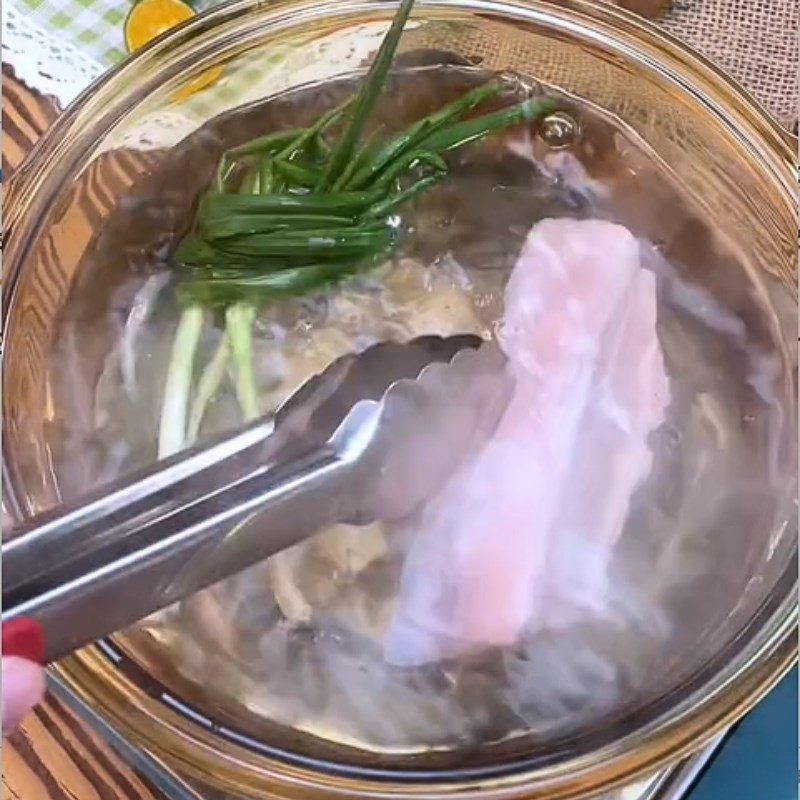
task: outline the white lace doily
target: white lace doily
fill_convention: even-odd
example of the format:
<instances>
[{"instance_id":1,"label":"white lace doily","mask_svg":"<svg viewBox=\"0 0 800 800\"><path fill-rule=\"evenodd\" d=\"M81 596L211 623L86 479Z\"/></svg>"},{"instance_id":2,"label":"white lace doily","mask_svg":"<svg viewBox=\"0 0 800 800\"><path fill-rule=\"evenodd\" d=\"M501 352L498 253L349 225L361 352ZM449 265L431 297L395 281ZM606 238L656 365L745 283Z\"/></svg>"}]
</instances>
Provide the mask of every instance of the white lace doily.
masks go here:
<instances>
[{"instance_id":1,"label":"white lace doily","mask_svg":"<svg viewBox=\"0 0 800 800\"><path fill-rule=\"evenodd\" d=\"M46 95L54 97L63 108L73 100L94 80L104 72L105 67L56 33L45 30L18 8L14 0L5 0L2 5L2 60L12 66L18 78L29 87Z\"/></svg>"}]
</instances>

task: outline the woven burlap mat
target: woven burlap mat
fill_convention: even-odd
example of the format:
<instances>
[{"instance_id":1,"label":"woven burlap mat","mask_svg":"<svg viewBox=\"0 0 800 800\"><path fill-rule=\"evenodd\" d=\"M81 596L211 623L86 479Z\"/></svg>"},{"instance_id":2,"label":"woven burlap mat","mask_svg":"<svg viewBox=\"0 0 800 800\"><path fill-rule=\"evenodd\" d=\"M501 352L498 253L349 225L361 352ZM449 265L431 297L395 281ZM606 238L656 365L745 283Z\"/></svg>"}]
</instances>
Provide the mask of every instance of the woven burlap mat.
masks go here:
<instances>
[{"instance_id":1,"label":"woven burlap mat","mask_svg":"<svg viewBox=\"0 0 800 800\"><path fill-rule=\"evenodd\" d=\"M673 0L670 8L657 20L671 33L699 51L726 71L746 88L786 127L796 131L798 116L798 15L800 8L798 0Z\"/></svg>"}]
</instances>

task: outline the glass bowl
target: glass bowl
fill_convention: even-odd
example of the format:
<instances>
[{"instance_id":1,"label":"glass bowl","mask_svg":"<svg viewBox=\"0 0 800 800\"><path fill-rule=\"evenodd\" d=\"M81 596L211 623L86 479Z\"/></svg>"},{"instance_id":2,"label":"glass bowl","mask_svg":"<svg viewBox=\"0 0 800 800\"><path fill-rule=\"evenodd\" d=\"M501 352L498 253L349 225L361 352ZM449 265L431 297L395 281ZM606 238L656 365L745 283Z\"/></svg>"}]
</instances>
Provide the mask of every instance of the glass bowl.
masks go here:
<instances>
[{"instance_id":1,"label":"glass bowl","mask_svg":"<svg viewBox=\"0 0 800 800\"><path fill-rule=\"evenodd\" d=\"M790 497L775 500L786 512L783 524L763 525L738 545L745 575L735 597L709 599L715 629L672 676L662 676L644 701L561 739L537 740L529 737L448 754L386 755L270 725L238 713L232 699L181 680L134 632L96 644L52 667L61 679L119 730L169 764L219 789L259 798L368 797L583 798L607 792L694 751L743 714L788 670L796 654L796 540ZM49 378L66 300L78 291L91 303L94 244L137 180L158 170L174 147L215 115L301 85L353 71L374 53L395 7L389 3L348 0L258 2L245 0L206 13L155 42L91 87L43 139L7 187L4 305L3 467L4 500L14 516L23 517L55 504L59 497L52 452L62 421ZM793 142L750 97L707 62L649 24L609 5L587 1L420 0L400 49L454 54L493 70L515 70L612 112L649 145L705 219L738 253L767 330L780 356L780 400L793 434L796 417L796 187ZM779 444L781 463L795 475L794 435Z\"/></svg>"}]
</instances>

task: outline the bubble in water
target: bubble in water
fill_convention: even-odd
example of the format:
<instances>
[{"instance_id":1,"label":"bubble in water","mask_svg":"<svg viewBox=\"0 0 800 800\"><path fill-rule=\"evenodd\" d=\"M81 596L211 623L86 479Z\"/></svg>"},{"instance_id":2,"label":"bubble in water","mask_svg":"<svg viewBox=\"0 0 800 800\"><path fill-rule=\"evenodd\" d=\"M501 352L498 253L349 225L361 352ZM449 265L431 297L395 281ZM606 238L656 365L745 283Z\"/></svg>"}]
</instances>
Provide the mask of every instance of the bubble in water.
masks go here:
<instances>
[{"instance_id":1,"label":"bubble in water","mask_svg":"<svg viewBox=\"0 0 800 800\"><path fill-rule=\"evenodd\" d=\"M532 78L514 71L505 71L499 75L509 89L528 98L542 95L543 91L542 85L539 82Z\"/></svg>"},{"instance_id":2,"label":"bubble in water","mask_svg":"<svg viewBox=\"0 0 800 800\"><path fill-rule=\"evenodd\" d=\"M559 111L549 115L543 119L541 127L541 138L552 148L563 148L572 145L578 138L580 131L580 127L577 121L567 113Z\"/></svg>"}]
</instances>

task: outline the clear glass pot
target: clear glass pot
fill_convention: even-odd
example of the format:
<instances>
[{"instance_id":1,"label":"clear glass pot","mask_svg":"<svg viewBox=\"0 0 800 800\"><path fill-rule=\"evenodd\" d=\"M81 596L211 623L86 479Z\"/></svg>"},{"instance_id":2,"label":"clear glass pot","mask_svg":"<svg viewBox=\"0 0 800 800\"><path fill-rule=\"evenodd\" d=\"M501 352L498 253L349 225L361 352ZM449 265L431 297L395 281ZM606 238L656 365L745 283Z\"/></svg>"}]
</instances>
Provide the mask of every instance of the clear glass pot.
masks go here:
<instances>
[{"instance_id":1,"label":"clear glass pot","mask_svg":"<svg viewBox=\"0 0 800 800\"><path fill-rule=\"evenodd\" d=\"M49 386L49 364L59 332L59 314L105 219L136 177L156 169L170 148L213 116L292 87L351 71L374 52L393 11L392 4L360 1L243 0L207 13L157 41L90 88L44 138L7 188L4 305L3 465L5 503L19 517L52 505L59 497L49 449L60 419ZM433 762L378 759L348 747L278 730L258 741L228 719L215 719L215 700L170 679L168 670L128 635L91 647L53 667L61 679L119 730L164 760L218 788L260 798L365 797L580 798L604 793L692 752L749 709L787 671L796 654L796 529L791 526L753 532L752 577L738 607L727 615L713 646L675 682L654 688L650 701L565 742L515 741ZM796 219L795 145L772 119L713 66L649 24L609 5L587 1L420 0L401 47L454 52L489 68L517 70L605 108L633 129L672 170L683 191L742 254L780 352L787 419L796 420ZM108 154L126 152L109 167Z\"/></svg>"}]
</instances>

